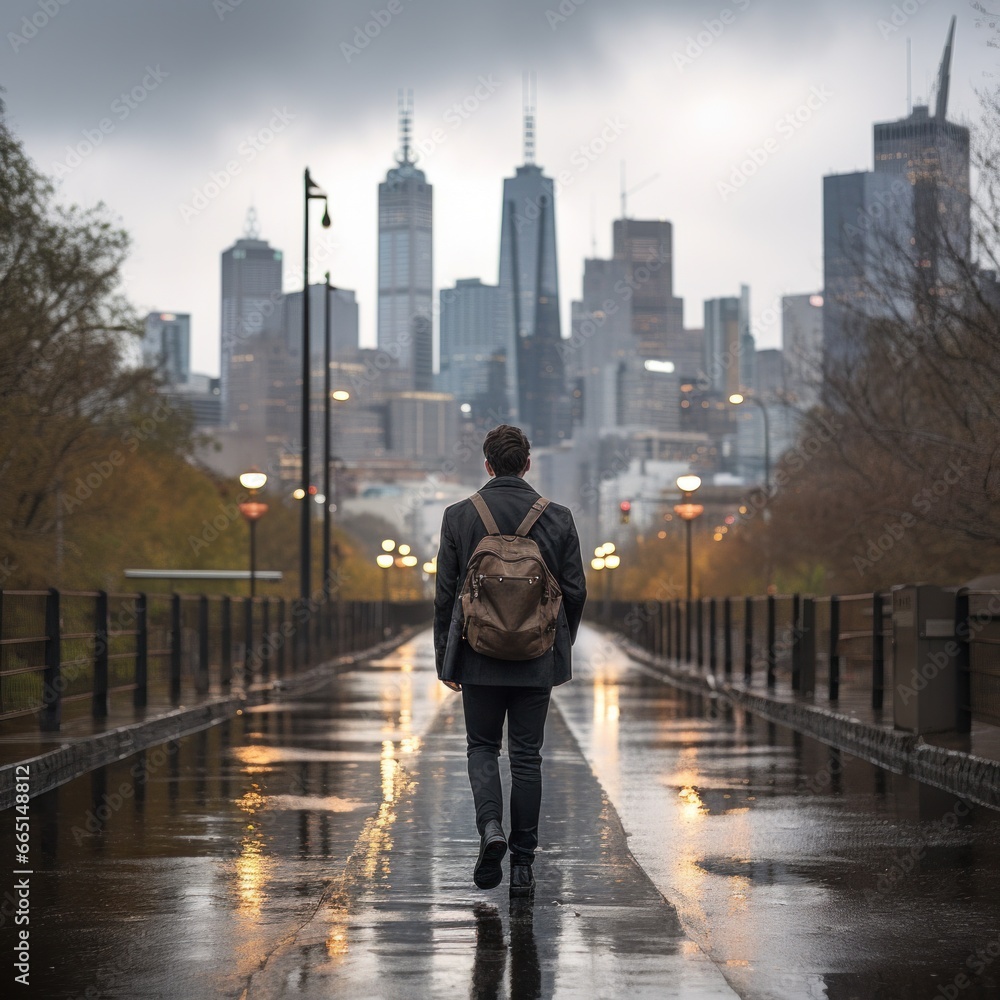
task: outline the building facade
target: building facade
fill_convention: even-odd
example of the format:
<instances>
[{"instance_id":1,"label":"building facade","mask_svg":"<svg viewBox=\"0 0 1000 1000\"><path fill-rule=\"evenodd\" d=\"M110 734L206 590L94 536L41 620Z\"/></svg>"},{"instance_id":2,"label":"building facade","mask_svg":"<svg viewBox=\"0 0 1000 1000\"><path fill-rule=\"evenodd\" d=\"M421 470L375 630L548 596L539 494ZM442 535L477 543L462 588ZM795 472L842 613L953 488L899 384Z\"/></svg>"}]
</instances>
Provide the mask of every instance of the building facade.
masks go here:
<instances>
[{"instance_id":1,"label":"building facade","mask_svg":"<svg viewBox=\"0 0 1000 1000\"><path fill-rule=\"evenodd\" d=\"M423 171L417 168L410 146L412 105L400 102L401 151L396 166L389 170L378 191L378 287L377 340L379 349L397 361L402 369L410 373L410 388L424 392L432 388L433 372L433 190Z\"/></svg>"},{"instance_id":2,"label":"building facade","mask_svg":"<svg viewBox=\"0 0 1000 1000\"><path fill-rule=\"evenodd\" d=\"M156 369L160 372L168 385L175 386L187 384L191 378L190 355L190 340L191 322L190 315L185 313L151 312L145 317L144 334L141 346L143 364Z\"/></svg>"}]
</instances>

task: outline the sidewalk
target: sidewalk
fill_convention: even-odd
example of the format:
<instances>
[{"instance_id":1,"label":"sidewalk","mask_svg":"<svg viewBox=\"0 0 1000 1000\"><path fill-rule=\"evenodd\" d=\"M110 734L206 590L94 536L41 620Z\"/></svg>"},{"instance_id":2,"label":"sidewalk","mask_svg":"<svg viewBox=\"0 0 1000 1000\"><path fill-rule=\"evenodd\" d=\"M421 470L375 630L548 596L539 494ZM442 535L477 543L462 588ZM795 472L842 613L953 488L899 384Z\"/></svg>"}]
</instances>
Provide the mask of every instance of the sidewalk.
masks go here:
<instances>
[{"instance_id":1,"label":"sidewalk","mask_svg":"<svg viewBox=\"0 0 1000 1000\"><path fill-rule=\"evenodd\" d=\"M344 996L384 1000L470 997L474 1000L541 1000L545 998L685 998L736 998L717 968L682 931L676 914L632 857L620 822L553 702L548 719L544 752L548 778L544 793L534 902L509 900L506 881L493 891L476 890L470 877L478 846L465 762L465 742L461 703L457 696L446 703L416 753L406 759L405 770L383 781L383 805L359 838L344 870L326 889L315 914L278 948L252 977L242 1000ZM505 755L501 767L508 793L509 780Z\"/></svg>"}]
</instances>

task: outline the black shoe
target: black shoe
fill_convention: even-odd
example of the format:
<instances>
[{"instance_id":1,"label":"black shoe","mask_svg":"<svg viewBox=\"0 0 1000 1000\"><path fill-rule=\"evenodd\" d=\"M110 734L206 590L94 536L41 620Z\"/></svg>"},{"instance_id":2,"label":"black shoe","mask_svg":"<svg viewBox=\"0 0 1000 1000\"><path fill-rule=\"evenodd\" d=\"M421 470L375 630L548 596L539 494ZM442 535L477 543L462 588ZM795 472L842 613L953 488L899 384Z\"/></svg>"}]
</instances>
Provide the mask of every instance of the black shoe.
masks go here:
<instances>
[{"instance_id":1,"label":"black shoe","mask_svg":"<svg viewBox=\"0 0 1000 1000\"><path fill-rule=\"evenodd\" d=\"M502 880L502 871L501 862L507 850L507 842L501 824L495 820L487 822L481 841L481 847L474 871L474 881L477 887L484 889L492 889L499 885Z\"/></svg>"},{"instance_id":2,"label":"black shoe","mask_svg":"<svg viewBox=\"0 0 1000 1000\"><path fill-rule=\"evenodd\" d=\"M512 863L510 874L510 897L529 897L534 894L535 884L531 865L517 864Z\"/></svg>"}]
</instances>

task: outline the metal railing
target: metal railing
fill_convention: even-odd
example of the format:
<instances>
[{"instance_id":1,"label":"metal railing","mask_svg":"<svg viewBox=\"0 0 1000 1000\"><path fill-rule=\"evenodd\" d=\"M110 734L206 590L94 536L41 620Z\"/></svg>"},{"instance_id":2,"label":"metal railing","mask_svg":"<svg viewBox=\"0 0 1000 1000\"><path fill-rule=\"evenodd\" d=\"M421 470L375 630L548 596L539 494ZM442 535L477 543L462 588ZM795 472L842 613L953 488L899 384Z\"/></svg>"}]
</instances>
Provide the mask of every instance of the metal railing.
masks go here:
<instances>
[{"instance_id":1,"label":"metal railing","mask_svg":"<svg viewBox=\"0 0 1000 1000\"><path fill-rule=\"evenodd\" d=\"M211 695L244 690L345 654L370 648L410 626L432 621L432 602L333 601L319 604L268 597L234 597L211 595L47 591L0 591L0 721L37 714L41 730L59 730L65 706L89 701L92 718L107 718L113 703L131 692L131 705L140 710L152 702L175 705L192 703Z\"/></svg>"},{"instance_id":2,"label":"metal railing","mask_svg":"<svg viewBox=\"0 0 1000 1000\"><path fill-rule=\"evenodd\" d=\"M747 685L807 693L825 689L829 701L839 701L844 684L856 692L863 690L874 709L882 709L886 691L892 688L892 607L889 593L879 593L816 598L797 594L641 602L611 601L608 615L598 615L595 619L619 632L649 652L728 679L741 679Z\"/></svg>"}]
</instances>

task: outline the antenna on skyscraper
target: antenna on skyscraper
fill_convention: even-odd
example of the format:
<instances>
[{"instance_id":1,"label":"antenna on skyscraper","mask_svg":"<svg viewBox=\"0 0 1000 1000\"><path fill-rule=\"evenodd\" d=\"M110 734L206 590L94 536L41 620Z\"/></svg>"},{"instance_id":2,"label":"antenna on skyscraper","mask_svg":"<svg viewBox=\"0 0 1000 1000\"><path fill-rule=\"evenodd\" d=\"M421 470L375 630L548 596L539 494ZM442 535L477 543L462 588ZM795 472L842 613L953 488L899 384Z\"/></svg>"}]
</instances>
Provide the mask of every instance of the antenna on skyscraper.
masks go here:
<instances>
[{"instance_id":1,"label":"antenna on skyscraper","mask_svg":"<svg viewBox=\"0 0 1000 1000\"><path fill-rule=\"evenodd\" d=\"M248 209L245 224L244 238L254 240L259 239L259 231L257 215L255 207L251 205Z\"/></svg>"},{"instance_id":2,"label":"antenna on skyscraper","mask_svg":"<svg viewBox=\"0 0 1000 1000\"><path fill-rule=\"evenodd\" d=\"M626 181L626 164L622 159L620 171L620 186L621 216L622 220L627 218L627 199L628 195L635 193L654 181L660 177L659 173L655 173L630 189L627 188Z\"/></svg>"},{"instance_id":3,"label":"antenna on skyscraper","mask_svg":"<svg viewBox=\"0 0 1000 1000\"><path fill-rule=\"evenodd\" d=\"M906 74L907 96L907 116L909 117L912 113L912 85L911 62L911 39L907 37L906 58Z\"/></svg>"},{"instance_id":4,"label":"antenna on skyscraper","mask_svg":"<svg viewBox=\"0 0 1000 1000\"><path fill-rule=\"evenodd\" d=\"M412 128L413 114L413 89L405 90L401 88L398 92L398 111L400 142L401 153L397 160L401 166L412 164L416 160L411 155Z\"/></svg>"},{"instance_id":5,"label":"antenna on skyscraper","mask_svg":"<svg viewBox=\"0 0 1000 1000\"><path fill-rule=\"evenodd\" d=\"M950 73L953 42L956 23L956 16L953 15L951 21L944 51L938 75L935 116L938 121L942 122L946 120L947 107L950 83Z\"/></svg>"},{"instance_id":6,"label":"antenna on skyscraper","mask_svg":"<svg viewBox=\"0 0 1000 1000\"><path fill-rule=\"evenodd\" d=\"M522 79L524 143L524 161L526 165L535 164L535 138L536 88L537 84L535 74L530 72L524 72Z\"/></svg>"}]
</instances>

